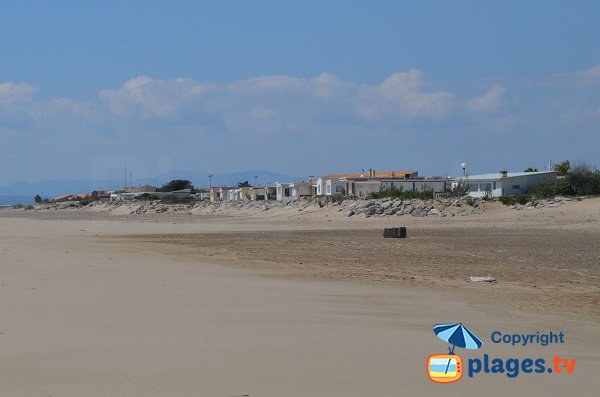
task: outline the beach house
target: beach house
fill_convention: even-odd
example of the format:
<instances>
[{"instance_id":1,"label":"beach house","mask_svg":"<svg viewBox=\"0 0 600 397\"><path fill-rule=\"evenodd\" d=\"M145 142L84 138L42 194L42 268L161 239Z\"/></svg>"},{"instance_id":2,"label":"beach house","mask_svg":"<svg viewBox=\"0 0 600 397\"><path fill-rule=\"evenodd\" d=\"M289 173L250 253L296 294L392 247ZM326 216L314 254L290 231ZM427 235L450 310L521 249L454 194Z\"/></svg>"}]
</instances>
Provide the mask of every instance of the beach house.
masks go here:
<instances>
[{"instance_id":1,"label":"beach house","mask_svg":"<svg viewBox=\"0 0 600 397\"><path fill-rule=\"evenodd\" d=\"M496 173L466 176L458 179L458 182L464 184L468 189L468 194L473 197L482 197L486 196L495 197L526 194L529 186L548 181L556 178L558 173L554 171L530 172L509 172L504 170Z\"/></svg>"},{"instance_id":2,"label":"beach house","mask_svg":"<svg viewBox=\"0 0 600 397\"><path fill-rule=\"evenodd\" d=\"M276 183L276 199L279 201L293 201L312 197L313 193L312 184L307 182L296 182L292 183Z\"/></svg>"},{"instance_id":3,"label":"beach house","mask_svg":"<svg viewBox=\"0 0 600 397\"><path fill-rule=\"evenodd\" d=\"M251 199L251 187L237 187L239 188L231 189L228 196L228 201L246 201Z\"/></svg>"},{"instance_id":4,"label":"beach house","mask_svg":"<svg viewBox=\"0 0 600 397\"><path fill-rule=\"evenodd\" d=\"M255 186L250 189L250 199L255 201L262 200L277 200L277 185L267 185L265 186Z\"/></svg>"},{"instance_id":5,"label":"beach house","mask_svg":"<svg viewBox=\"0 0 600 397\"><path fill-rule=\"evenodd\" d=\"M441 193L451 188L452 184L452 180L440 177L418 177L409 179L399 178L384 178L380 179L366 178L357 178L345 180L349 194L358 197L367 197L373 193L395 190L400 190L404 192L423 192L427 191L435 193Z\"/></svg>"},{"instance_id":6,"label":"beach house","mask_svg":"<svg viewBox=\"0 0 600 397\"><path fill-rule=\"evenodd\" d=\"M231 199L231 191L239 188L237 187L212 187L210 190L210 201L213 202L226 201L230 201Z\"/></svg>"},{"instance_id":7,"label":"beach house","mask_svg":"<svg viewBox=\"0 0 600 397\"><path fill-rule=\"evenodd\" d=\"M379 192L382 188L382 181L386 180L390 181L411 179L418 177L418 171L377 171L369 168L368 172L351 174L332 174L323 176L317 179L313 185L317 196L322 196L345 195L363 197L375 192Z\"/></svg>"}]
</instances>

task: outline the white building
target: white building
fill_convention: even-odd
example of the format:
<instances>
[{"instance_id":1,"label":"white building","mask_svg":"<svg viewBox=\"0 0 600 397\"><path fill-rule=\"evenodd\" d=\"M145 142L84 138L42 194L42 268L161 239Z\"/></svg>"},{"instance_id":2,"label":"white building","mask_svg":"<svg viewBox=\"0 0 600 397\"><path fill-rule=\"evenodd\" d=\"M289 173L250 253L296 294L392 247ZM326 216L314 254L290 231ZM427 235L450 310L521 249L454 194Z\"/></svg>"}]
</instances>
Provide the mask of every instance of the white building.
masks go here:
<instances>
[{"instance_id":1,"label":"white building","mask_svg":"<svg viewBox=\"0 0 600 397\"><path fill-rule=\"evenodd\" d=\"M268 185L266 186L260 186L254 187L250 189L250 199L254 201L265 200L275 200L277 197L277 186Z\"/></svg>"},{"instance_id":2,"label":"white building","mask_svg":"<svg viewBox=\"0 0 600 397\"><path fill-rule=\"evenodd\" d=\"M199 196L201 200L210 200L210 192L208 189L204 189L198 193Z\"/></svg>"},{"instance_id":3,"label":"white building","mask_svg":"<svg viewBox=\"0 0 600 397\"><path fill-rule=\"evenodd\" d=\"M361 179L357 178L353 179L344 179L348 194L360 197L367 197L373 193L394 190L401 190L405 192L421 192L430 191L436 193L441 193L451 188L451 181L440 177L428 177L420 178L418 177L413 179L373 179L367 178Z\"/></svg>"},{"instance_id":4,"label":"white building","mask_svg":"<svg viewBox=\"0 0 600 397\"><path fill-rule=\"evenodd\" d=\"M292 201L299 200L303 198L307 198L312 197L313 188L311 183L302 182L298 183L276 183L277 199L279 201Z\"/></svg>"},{"instance_id":5,"label":"white building","mask_svg":"<svg viewBox=\"0 0 600 397\"><path fill-rule=\"evenodd\" d=\"M231 191L235 189L237 189L237 187L212 187L210 191L210 198L211 202L230 201L231 199Z\"/></svg>"},{"instance_id":6,"label":"white building","mask_svg":"<svg viewBox=\"0 0 600 397\"><path fill-rule=\"evenodd\" d=\"M521 195L526 194L529 186L537 184L557 178L557 172L553 171L533 172L514 172L500 171L499 173L476 175L468 176L465 178L460 178L459 181L467 186L469 190L468 194L473 197L483 197L487 195L494 197L517 195Z\"/></svg>"},{"instance_id":7,"label":"white building","mask_svg":"<svg viewBox=\"0 0 600 397\"><path fill-rule=\"evenodd\" d=\"M250 200L250 193L251 187L238 187L240 188L231 189L227 198L229 202L230 201L246 201Z\"/></svg>"},{"instance_id":8,"label":"white building","mask_svg":"<svg viewBox=\"0 0 600 397\"><path fill-rule=\"evenodd\" d=\"M362 174L334 174L326 175L317 179L313 186L317 196L352 195L362 197L375 192L379 192L381 188L381 181L386 180L399 180L410 179L418 177L418 171L377 171L371 169Z\"/></svg>"},{"instance_id":9,"label":"white building","mask_svg":"<svg viewBox=\"0 0 600 397\"><path fill-rule=\"evenodd\" d=\"M170 192L166 192L150 191L152 192L140 191L134 192L120 191L110 192L110 201L125 201L132 200L136 198L145 194L155 197L159 199L187 199L191 197L191 189L184 189Z\"/></svg>"}]
</instances>

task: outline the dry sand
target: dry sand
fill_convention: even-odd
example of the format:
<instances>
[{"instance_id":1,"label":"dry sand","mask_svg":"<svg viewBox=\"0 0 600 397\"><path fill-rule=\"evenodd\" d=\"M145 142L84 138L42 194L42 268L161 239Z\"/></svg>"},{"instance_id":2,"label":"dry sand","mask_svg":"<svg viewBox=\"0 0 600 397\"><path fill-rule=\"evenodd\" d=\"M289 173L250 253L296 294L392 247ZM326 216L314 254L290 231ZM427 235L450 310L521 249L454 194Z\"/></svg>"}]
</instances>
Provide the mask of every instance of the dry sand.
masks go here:
<instances>
[{"instance_id":1,"label":"dry sand","mask_svg":"<svg viewBox=\"0 0 600 397\"><path fill-rule=\"evenodd\" d=\"M600 200L594 199L542 210L514 211L492 204L480 215L449 219L418 219L410 217L361 219L344 218L333 208L303 213L243 214L129 216L126 212L114 214L85 210L65 210L43 212L0 210L0 243L1 261L0 390L7 396L310 396L482 395L593 395L600 387L597 371L600 364L599 296ZM446 344L433 336L432 325L445 322L463 322L485 340L481 351L459 351L463 358L484 356L551 359L555 354L578 359L574 374L522 375L512 380L502 375L482 374L451 385L436 385L426 378L425 361L429 353L446 353ZM515 347L491 344L488 338L493 330L508 332L565 332L567 342L563 345ZM382 240L381 227L399 224L409 226L408 240ZM496 284L468 283L467 276L491 274L499 280Z\"/></svg>"}]
</instances>

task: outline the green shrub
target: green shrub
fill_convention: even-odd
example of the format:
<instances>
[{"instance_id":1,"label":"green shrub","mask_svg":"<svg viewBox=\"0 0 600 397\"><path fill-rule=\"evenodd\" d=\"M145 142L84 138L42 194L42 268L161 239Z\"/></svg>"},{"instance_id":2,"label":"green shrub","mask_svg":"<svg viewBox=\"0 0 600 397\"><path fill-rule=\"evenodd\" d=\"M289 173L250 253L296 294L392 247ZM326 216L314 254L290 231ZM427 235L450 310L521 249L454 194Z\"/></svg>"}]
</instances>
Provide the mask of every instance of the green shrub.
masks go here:
<instances>
[{"instance_id":1,"label":"green shrub","mask_svg":"<svg viewBox=\"0 0 600 397\"><path fill-rule=\"evenodd\" d=\"M32 205L28 205L23 209L28 210L33 210L34 208L34 206Z\"/></svg>"},{"instance_id":2,"label":"green shrub","mask_svg":"<svg viewBox=\"0 0 600 397\"><path fill-rule=\"evenodd\" d=\"M562 176L553 180L530 186L528 192L537 197L552 197L558 195L566 196L585 195L600 195L600 171L592 171L592 169L587 163L580 163L571 167L569 161L565 161L555 166L555 170Z\"/></svg>"},{"instance_id":3,"label":"green shrub","mask_svg":"<svg viewBox=\"0 0 600 397\"><path fill-rule=\"evenodd\" d=\"M11 207L14 209L22 209L24 206L21 204L16 204Z\"/></svg>"},{"instance_id":4,"label":"green shrub","mask_svg":"<svg viewBox=\"0 0 600 397\"><path fill-rule=\"evenodd\" d=\"M92 202L93 200L89 197L87 197L80 200L79 199L79 204L82 206L86 206Z\"/></svg>"},{"instance_id":5,"label":"green shrub","mask_svg":"<svg viewBox=\"0 0 600 397\"><path fill-rule=\"evenodd\" d=\"M469 185L461 180L460 180L456 186L452 189L449 189L445 192L447 193L449 197L462 197L468 195L469 189Z\"/></svg>"},{"instance_id":6,"label":"green shrub","mask_svg":"<svg viewBox=\"0 0 600 397\"><path fill-rule=\"evenodd\" d=\"M161 203L172 204L184 204L189 203L193 201L193 197L189 196L190 197L178 197L175 195L168 195L170 196L165 196L160 199Z\"/></svg>"},{"instance_id":7,"label":"green shrub","mask_svg":"<svg viewBox=\"0 0 600 397\"><path fill-rule=\"evenodd\" d=\"M345 196L341 194L335 194L330 197L331 201L340 204L345 200Z\"/></svg>"},{"instance_id":8,"label":"green shrub","mask_svg":"<svg viewBox=\"0 0 600 397\"><path fill-rule=\"evenodd\" d=\"M135 197L136 200L145 201L154 201L159 200L159 199L158 195L149 193L144 193L140 195Z\"/></svg>"},{"instance_id":9,"label":"green shrub","mask_svg":"<svg viewBox=\"0 0 600 397\"><path fill-rule=\"evenodd\" d=\"M585 172L581 173L577 172L573 172L564 177L530 186L528 190L528 193L537 197L553 197L558 195L563 196L588 195L600 195L600 172Z\"/></svg>"},{"instance_id":10,"label":"green shrub","mask_svg":"<svg viewBox=\"0 0 600 397\"><path fill-rule=\"evenodd\" d=\"M188 180L175 179L163 185L159 190L161 192L169 192L186 189L193 189L193 187L192 183Z\"/></svg>"},{"instance_id":11,"label":"green shrub","mask_svg":"<svg viewBox=\"0 0 600 397\"><path fill-rule=\"evenodd\" d=\"M532 201L532 198L528 196L520 195L522 196L502 196L498 198L501 203L507 206L511 206L514 205L519 204L523 205L530 201Z\"/></svg>"},{"instance_id":12,"label":"green shrub","mask_svg":"<svg viewBox=\"0 0 600 397\"><path fill-rule=\"evenodd\" d=\"M600 172L591 172L587 167L581 166L576 166L573 170L566 178L576 195L596 195L600 194Z\"/></svg>"},{"instance_id":13,"label":"green shrub","mask_svg":"<svg viewBox=\"0 0 600 397\"><path fill-rule=\"evenodd\" d=\"M417 199L428 200L434 198L434 194L433 190L427 190L414 192L410 191L405 191L402 189L392 189L390 190L386 190L379 192L375 192L370 195L372 199L380 199L384 198L397 199Z\"/></svg>"}]
</instances>

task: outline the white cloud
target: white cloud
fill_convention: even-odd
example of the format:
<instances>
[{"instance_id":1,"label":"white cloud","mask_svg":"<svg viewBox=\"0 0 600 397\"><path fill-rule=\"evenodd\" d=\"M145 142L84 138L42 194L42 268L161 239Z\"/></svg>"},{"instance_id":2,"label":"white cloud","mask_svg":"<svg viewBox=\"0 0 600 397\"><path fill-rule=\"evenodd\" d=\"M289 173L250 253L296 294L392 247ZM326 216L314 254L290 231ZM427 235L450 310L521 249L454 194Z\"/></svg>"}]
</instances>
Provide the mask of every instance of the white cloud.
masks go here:
<instances>
[{"instance_id":1,"label":"white cloud","mask_svg":"<svg viewBox=\"0 0 600 397\"><path fill-rule=\"evenodd\" d=\"M474 112L478 112L489 113L494 112L498 110L502 107L504 100L504 95L506 91L504 88L498 85L495 85L488 90L488 92L481 96L475 98L468 101L465 106L468 111Z\"/></svg>"},{"instance_id":2,"label":"white cloud","mask_svg":"<svg viewBox=\"0 0 600 397\"><path fill-rule=\"evenodd\" d=\"M67 124L76 121L88 122L89 121L99 121L102 116L93 104L85 102L74 101L68 98L58 98L45 102L37 103L32 108L30 112L31 117L39 123L49 122L63 124Z\"/></svg>"},{"instance_id":3,"label":"white cloud","mask_svg":"<svg viewBox=\"0 0 600 397\"><path fill-rule=\"evenodd\" d=\"M597 65L581 73L582 76L588 79L599 79L600 77L600 65Z\"/></svg>"},{"instance_id":4,"label":"white cloud","mask_svg":"<svg viewBox=\"0 0 600 397\"><path fill-rule=\"evenodd\" d=\"M144 119L153 117L164 118L178 114L181 108L210 91L215 86L202 84L193 80L180 78L171 81L155 80L146 76L139 76L124 83L122 87L116 90L101 90L100 95L101 100L107 103L111 111L117 116L133 116L137 115Z\"/></svg>"},{"instance_id":5,"label":"white cloud","mask_svg":"<svg viewBox=\"0 0 600 397\"><path fill-rule=\"evenodd\" d=\"M260 121L264 121L273 119L277 114L273 109L265 108L254 108L250 113L252 118L255 120Z\"/></svg>"},{"instance_id":6,"label":"white cloud","mask_svg":"<svg viewBox=\"0 0 600 397\"><path fill-rule=\"evenodd\" d=\"M37 89L31 85L24 83L16 83L6 82L4 83L0 83L0 105L16 104L30 102Z\"/></svg>"},{"instance_id":7,"label":"white cloud","mask_svg":"<svg viewBox=\"0 0 600 397\"><path fill-rule=\"evenodd\" d=\"M327 73L323 73L313 78L305 79L282 75L270 75L257 77L239 81L232 83L227 86L228 91L237 94L245 94L260 95L278 93L284 94L291 93L307 95L317 97L326 100L331 100L354 85L350 83L341 81L335 76Z\"/></svg>"},{"instance_id":8,"label":"white cloud","mask_svg":"<svg viewBox=\"0 0 600 397\"><path fill-rule=\"evenodd\" d=\"M600 117L600 99L597 88L600 81L600 65L584 71L576 71L560 76L545 77L528 84L521 81L497 80L477 97L467 97L426 84L422 71L414 69L389 75L375 84L345 81L326 73L307 78L288 76L262 76L219 85L188 79L163 80L142 76L126 81L122 86L102 90L96 98L87 102L71 98L37 99L35 86L25 83L0 83L0 135L11 140L5 152L18 154L25 166L36 161L60 173L67 169L82 169L91 157L108 150L115 155L139 157L151 167L163 153L174 158L173 167L182 168L187 164L200 167L224 167L221 152L234 153L251 162L259 159L272 168L292 163L294 167L310 169L323 164L338 166L348 159L355 161L354 168L363 166L365 136L386 144L377 146L378 158L392 164L400 158L403 162L422 161L422 155L410 150L398 151L404 143L419 138L438 143L431 148L443 159L448 147L473 148L472 152L500 143L503 155L529 155L528 151L515 152L507 142L528 142L536 136L539 142L552 142L567 130L580 138L569 141L574 153L592 153L599 136L595 128ZM341 149L331 153L324 149L333 146ZM250 147L255 155L244 157ZM65 157L66 150L75 155ZM584 147L580 142L593 142ZM519 96L520 102L509 99Z\"/></svg>"},{"instance_id":9,"label":"white cloud","mask_svg":"<svg viewBox=\"0 0 600 397\"><path fill-rule=\"evenodd\" d=\"M239 81L228 85L228 89L232 92L247 93L267 93L277 91L283 91L302 92L305 87L306 80L290 76L276 75L270 75L268 76L261 76Z\"/></svg>"},{"instance_id":10,"label":"white cloud","mask_svg":"<svg viewBox=\"0 0 600 397\"><path fill-rule=\"evenodd\" d=\"M422 72L417 69L411 69L410 71L392 74L378 86L363 85L358 92L359 103L358 108L359 115L372 119L390 116L402 119L438 119L448 115L457 102L453 94L441 91L433 92L424 92L420 90L422 83Z\"/></svg>"}]
</instances>

